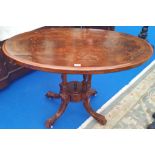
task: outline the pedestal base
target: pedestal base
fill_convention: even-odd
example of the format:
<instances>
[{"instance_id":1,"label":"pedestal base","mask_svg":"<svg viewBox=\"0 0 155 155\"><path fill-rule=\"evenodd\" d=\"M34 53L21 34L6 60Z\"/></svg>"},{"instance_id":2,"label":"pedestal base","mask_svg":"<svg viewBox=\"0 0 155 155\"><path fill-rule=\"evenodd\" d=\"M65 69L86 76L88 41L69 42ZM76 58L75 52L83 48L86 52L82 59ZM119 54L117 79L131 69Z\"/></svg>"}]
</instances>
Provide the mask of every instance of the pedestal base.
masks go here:
<instances>
[{"instance_id":1,"label":"pedestal base","mask_svg":"<svg viewBox=\"0 0 155 155\"><path fill-rule=\"evenodd\" d=\"M54 93L50 91L45 95L49 98L61 98L61 105L56 114L52 117L47 120L46 125L47 128L51 128L55 122L64 112L67 107L68 103L71 101L77 102L82 101L83 101L84 106L88 113L93 117L101 124L103 125L106 124L107 121L106 121L105 117L100 114L96 113L91 107L90 102L90 98L91 96L95 96L97 92L95 90L91 89L91 81L92 75L83 75L83 81L81 82L74 81L70 82L67 82L67 75L65 74L63 74L61 75L62 79L62 83L60 83L60 93L58 94Z\"/></svg>"}]
</instances>

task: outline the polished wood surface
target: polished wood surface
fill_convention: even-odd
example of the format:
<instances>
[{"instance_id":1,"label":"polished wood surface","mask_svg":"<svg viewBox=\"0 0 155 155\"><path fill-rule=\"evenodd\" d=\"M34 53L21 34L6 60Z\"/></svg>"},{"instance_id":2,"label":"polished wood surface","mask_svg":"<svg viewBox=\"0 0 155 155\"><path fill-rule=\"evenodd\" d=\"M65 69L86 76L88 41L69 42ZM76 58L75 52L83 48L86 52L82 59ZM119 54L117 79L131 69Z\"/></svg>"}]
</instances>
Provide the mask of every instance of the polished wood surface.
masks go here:
<instances>
[{"instance_id":1,"label":"polished wood surface","mask_svg":"<svg viewBox=\"0 0 155 155\"><path fill-rule=\"evenodd\" d=\"M123 70L135 67L143 63L148 60L151 56L153 52L152 46L144 40L127 34L119 33L112 31L93 29L64 28L49 28L45 29L37 30L18 35L6 41L3 46L3 50L6 55L17 63L29 68L45 71L52 72L66 73L81 74L90 74L105 73Z\"/></svg>"},{"instance_id":2,"label":"polished wood surface","mask_svg":"<svg viewBox=\"0 0 155 155\"><path fill-rule=\"evenodd\" d=\"M4 55L1 48L2 48L2 45L4 41L0 41L0 90L4 89L5 88L11 84L12 82L25 75L26 74L27 74L33 70L31 70L29 69L16 64L11 60L10 60L5 56ZM82 26L82 28L89 28L96 29L113 30L114 32L115 27L113 26L88 26L90 27L86 26ZM45 26L38 29L56 28L81 28L81 26Z\"/></svg>"}]
</instances>

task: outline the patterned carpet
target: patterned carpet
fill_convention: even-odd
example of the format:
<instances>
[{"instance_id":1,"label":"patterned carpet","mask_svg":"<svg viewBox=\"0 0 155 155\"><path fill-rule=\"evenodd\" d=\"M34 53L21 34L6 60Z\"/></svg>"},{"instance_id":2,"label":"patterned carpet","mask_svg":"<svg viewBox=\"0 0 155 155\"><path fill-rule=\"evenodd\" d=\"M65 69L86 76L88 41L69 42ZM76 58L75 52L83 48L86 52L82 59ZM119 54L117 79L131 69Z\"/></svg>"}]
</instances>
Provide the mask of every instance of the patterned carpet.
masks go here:
<instances>
[{"instance_id":1,"label":"patterned carpet","mask_svg":"<svg viewBox=\"0 0 155 155\"><path fill-rule=\"evenodd\" d=\"M92 120L84 126L82 128L103 129L141 129L146 128L148 124L152 122L152 113L155 112L155 65L153 65L144 75L136 84L122 94L120 98L110 105L104 109L100 111L100 113L105 115L107 120L107 125L103 126L99 124L92 118L91 117Z\"/></svg>"}]
</instances>

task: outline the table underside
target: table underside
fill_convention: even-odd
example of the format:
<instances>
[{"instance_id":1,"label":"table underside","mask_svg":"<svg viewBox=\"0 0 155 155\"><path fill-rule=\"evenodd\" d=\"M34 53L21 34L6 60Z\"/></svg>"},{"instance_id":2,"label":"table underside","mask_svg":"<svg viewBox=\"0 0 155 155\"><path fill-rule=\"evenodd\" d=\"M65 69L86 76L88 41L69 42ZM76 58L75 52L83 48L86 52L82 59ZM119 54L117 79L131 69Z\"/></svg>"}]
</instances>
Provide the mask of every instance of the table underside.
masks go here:
<instances>
[{"instance_id":1,"label":"table underside","mask_svg":"<svg viewBox=\"0 0 155 155\"><path fill-rule=\"evenodd\" d=\"M83 101L83 104L87 112L101 124L103 125L107 122L104 116L95 112L91 107L90 102L90 98L91 96L95 96L97 92L91 88L91 83L92 75L83 74L83 81L80 82L76 81L67 82L67 75L65 74L61 74L61 77L62 81L60 84L60 92L61 93L57 94L50 91L45 95L49 98L59 98L61 99L61 103L60 107L54 116L53 116L46 121L46 127L48 128L52 128L55 122L65 111L69 102L71 101L76 102Z\"/></svg>"}]
</instances>

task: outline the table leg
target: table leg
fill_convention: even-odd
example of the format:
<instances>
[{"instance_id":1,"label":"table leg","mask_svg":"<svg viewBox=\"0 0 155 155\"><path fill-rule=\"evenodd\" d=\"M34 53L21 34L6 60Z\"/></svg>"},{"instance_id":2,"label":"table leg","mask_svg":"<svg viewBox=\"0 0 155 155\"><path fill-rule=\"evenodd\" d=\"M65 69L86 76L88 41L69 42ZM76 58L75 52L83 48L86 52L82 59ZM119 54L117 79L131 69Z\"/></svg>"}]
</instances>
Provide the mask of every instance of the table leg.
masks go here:
<instances>
[{"instance_id":1,"label":"table leg","mask_svg":"<svg viewBox=\"0 0 155 155\"><path fill-rule=\"evenodd\" d=\"M54 93L50 91L45 95L49 98L60 98L60 94L58 94Z\"/></svg>"},{"instance_id":2,"label":"table leg","mask_svg":"<svg viewBox=\"0 0 155 155\"><path fill-rule=\"evenodd\" d=\"M52 127L55 122L65 111L69 102L67 94L66 96L64 95L61 96L60 94L61 98L61 104L59 109L55 115L47 120L46 123L46 127L48 128L52 128Z\"/></svg>"},{"instance_id":3,"label":"table leg","mask_svg":"<svg viewBox=\"0 0 155 155\"><path fill-rule=\"evenodd\" d=\"M96 113L91 107L90 102L90 97L96 95L97 92L95 90L91 89L91 85L92 75L84 75L83 85L86 85L86 89L85 92L83 96L83 103L85 108L89 114L97 120L100 124L105 125L107 121L106 121L105 117L100 114Z\"/></svg>"},{"instance_id":4,"label":"table leg","mask_svg":"<svg viewBox=\"0 0 155 155\"><path fill-rule=\"evenodd\" d=\"M104 116L98 113L97 113L91 108L90 101L89 97L86 97L83 101L84 106L87 111L94 119L100 123L100 124L105 125L107 121Z\"/></svg>"}]
</instances>

